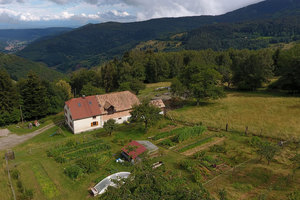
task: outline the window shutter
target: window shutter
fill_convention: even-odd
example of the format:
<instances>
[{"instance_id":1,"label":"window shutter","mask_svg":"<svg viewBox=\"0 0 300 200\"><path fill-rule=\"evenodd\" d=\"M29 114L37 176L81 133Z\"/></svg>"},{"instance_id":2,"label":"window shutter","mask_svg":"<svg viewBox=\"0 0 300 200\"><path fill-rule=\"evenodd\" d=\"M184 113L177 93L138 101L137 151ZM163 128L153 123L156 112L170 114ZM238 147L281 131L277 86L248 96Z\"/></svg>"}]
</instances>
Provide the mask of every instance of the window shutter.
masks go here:
<instances>
[{"instance_id":1,"label":"window shutter","mask_svg":"<svg viewBox=\"0 0 300 200\"><path fill-rule=\"evenodd\" d=\"M91 127L93 127L93 123L91 123Z\"/></svg>"}]
</instances>

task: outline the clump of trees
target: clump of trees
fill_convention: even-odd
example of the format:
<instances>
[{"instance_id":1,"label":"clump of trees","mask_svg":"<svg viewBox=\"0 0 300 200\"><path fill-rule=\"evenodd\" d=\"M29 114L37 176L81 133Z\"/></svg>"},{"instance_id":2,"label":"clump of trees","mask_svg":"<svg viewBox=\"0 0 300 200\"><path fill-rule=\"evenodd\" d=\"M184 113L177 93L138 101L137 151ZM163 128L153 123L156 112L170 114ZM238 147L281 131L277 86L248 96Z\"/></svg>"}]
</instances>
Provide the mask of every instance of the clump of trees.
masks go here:
<instances>
[{"instance_id":1,"label":"clump of trees","mask_svg":"<svg viewBox=\"0 0 300 200\"><path fill-rule=\"evenodd\" d=\"M145 161L145 162L135 166L130 178L121 181L118 188L110 187L108 188L107 192L100 197L107 200L124 199L148 199L157 200L161 199L172 200L197 200L199 199L208 200L212 199L210 195L206 189L199 184L192 187L188 187L185 179L170 171L164 174L163 168L160 168L153 170L151 165Z\"/></svg>"},{"instance_id":2,"label":"clump of trees","mask_svg":"<svg viewBox=\"0 0 300 200\"><path fill-rule=\"evenodd\" d=\"M72 97L70 85L66 82L62 80L56 83L42 80L33 72L29 72L29 73L26 79L22 79L16 83L13 81L5 70L0 70L0 108L1 106L0 115L0 126L21 121L21 116L25 120L37 119L45 116L49 114L55 114L62 111L63 106L65 101Z\"/></svg>"}]
</instances>

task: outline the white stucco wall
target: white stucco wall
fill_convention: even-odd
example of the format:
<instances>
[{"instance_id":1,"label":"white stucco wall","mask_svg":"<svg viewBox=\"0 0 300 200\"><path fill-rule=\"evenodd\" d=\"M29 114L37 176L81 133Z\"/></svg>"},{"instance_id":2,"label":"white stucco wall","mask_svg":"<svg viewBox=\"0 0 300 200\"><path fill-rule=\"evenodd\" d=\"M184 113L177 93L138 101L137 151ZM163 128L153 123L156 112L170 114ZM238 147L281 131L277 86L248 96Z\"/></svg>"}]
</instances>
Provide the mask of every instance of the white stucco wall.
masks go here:
<instances>
[{"instance_id":1,"label":"white stucco wall","mask_svg":"<svg viewBox=\"0 0 300 200\"><path fill-rule=\"evenodd\" d=\"M74 124L73 123L73 122L70 117L70 112L67 105L65 105L64 109L65 121L67 125L68 125L71 130L73 130L73 127L70 126L70 123Z\"/></svg>"},{"instance_id":2,"label":"white stucco wall","mask_svg":"<svg viewBox=\"0 0 300 200\"><path fill-rule=\"evenodd\" d=\"M93 130L98 129L103 127L102 123L101 116L96 116L96 119L90 118L83 119L79 120L76 120L72 123L74 123L74 134L79 134L79 133ZM92 123L97 121L98 122L98 126L91 126L91 122Z\"/></svg>"}]
</instances>

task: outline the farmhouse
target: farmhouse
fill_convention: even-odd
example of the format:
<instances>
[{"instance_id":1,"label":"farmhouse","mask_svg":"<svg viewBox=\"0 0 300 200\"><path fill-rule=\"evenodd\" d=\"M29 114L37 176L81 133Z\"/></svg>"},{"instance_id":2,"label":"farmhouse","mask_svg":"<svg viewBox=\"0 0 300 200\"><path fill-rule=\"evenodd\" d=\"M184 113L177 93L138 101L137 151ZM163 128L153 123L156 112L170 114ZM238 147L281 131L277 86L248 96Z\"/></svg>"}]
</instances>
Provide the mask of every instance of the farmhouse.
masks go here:
<instances>
[{"instance_id":1,"label":"farmhouse","mask_svg":"<svg viewBox=\"0 0 300 200\"><path fill-rule=\"evenodd\" d=\"M133 105L140 104L140 102L136 95L128 91L118 92L101 95L90 96L86 97L74 98L66 102L64 108L66 125L67 123L70 128L74 134L78 134L82 132L103 128L104 123L110 119L115 119L116 123L120 124L128 121L131 116L130 113L132 110ZM163 110L165 106L164 106L163 102L159 107Z\"/></svg>"}]
</instances>

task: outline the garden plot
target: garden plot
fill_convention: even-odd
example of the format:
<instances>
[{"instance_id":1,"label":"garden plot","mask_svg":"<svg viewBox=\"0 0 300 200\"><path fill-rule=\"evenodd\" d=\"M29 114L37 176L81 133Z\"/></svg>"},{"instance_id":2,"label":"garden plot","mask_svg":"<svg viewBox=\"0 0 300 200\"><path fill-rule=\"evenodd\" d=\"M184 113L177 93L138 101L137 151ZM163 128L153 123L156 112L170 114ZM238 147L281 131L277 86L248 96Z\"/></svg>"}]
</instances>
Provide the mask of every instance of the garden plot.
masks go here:
<instances>
[{"instance_id":1,"label":"garden plot","mask_svg":"<svg viewBox=\"0 0 300 200\"><path fill-rule=\"evenodd\" d=\"M184 127L172 130L173 131L165 132L161 133L157 135L152 139L161 142L157 143L161 146L168 148L170 148L182 143L190 139L196 138L202 135L206 131L206 127L200 126L195 126L193 127Z\"/></svg>"},{"instance_id":2,"label":"garden plot","mask_svg":"<svg viewBox=\"0 0 300 200\"><path fill-rule=\"evenodd\" d=\"M92 173L96 171L100 165L108 161L111 153L107 151L111 150L111 146L105 143L101 140L84 140L81 142L71 140L63 144L51 149L47 151L48 157L52 157L57 162L62 164L67 163L68 164L65 169L64 173L72 179L76 179L82 175L86 173L88 174Z\"/></svg>"}]
</instances>

